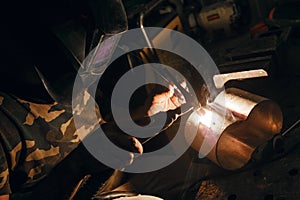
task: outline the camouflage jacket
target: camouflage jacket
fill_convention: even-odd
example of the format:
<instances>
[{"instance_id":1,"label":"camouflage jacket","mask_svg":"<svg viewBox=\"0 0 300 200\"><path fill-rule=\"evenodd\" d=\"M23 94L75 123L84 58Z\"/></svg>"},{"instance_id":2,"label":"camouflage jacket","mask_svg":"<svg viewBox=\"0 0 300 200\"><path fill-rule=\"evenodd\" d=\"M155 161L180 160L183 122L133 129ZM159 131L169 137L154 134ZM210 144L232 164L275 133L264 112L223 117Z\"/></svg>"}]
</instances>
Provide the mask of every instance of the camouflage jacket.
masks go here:
<instances>
[{"instance_id":1,"label":"camouflage jacket","mask_svg":"<svg viewBox=\"0 0 300 200\"><path fill-rule=\"evenodd\" d=\"M55 103L51 104L37 104L26 101L1 93L0 94L0 195L12 193L17 189L22 189L30 187L45 177L51 170L55 166L61 161L73 150L77 147L80 142L73 121L71 109Z\"/></svg>"}]
</instances>

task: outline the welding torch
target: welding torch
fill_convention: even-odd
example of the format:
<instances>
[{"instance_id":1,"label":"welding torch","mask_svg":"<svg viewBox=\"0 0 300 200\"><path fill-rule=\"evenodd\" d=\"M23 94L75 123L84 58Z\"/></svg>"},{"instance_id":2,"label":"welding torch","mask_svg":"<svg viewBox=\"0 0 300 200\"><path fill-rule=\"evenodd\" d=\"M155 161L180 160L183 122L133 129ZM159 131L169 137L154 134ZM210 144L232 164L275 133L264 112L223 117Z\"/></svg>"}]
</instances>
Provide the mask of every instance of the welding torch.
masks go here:
<instances>
[{"instance_id":1,"label":"welding torch","mask_svg":"<svg viewBox=\"0 0 300 200\"><path fill-rule=\"evenodd\" d=\"M181 85L181 84L167 69L162 66L162 67L157 68L153 67L151 69L154 73L164 80L169 86L173 87L174 90L174 94L178 100L180 104L180 107L174 110L170 110L166 111L167 117L165 124L162 128L162 129L157 132L153 131L153 135L144 141L143 140L142 145L146 144L148 142L170 127L178 118L184 115L191 114L193 110L198 110L201 106L201 105L196 96L194 95ZM166 113L158 113L153 116L155 119L155 115L165 114ZM150 50L152 51L156 54L155 49ZM148 119L151 117L145 117Z\"/></svg>"}]
</instances>

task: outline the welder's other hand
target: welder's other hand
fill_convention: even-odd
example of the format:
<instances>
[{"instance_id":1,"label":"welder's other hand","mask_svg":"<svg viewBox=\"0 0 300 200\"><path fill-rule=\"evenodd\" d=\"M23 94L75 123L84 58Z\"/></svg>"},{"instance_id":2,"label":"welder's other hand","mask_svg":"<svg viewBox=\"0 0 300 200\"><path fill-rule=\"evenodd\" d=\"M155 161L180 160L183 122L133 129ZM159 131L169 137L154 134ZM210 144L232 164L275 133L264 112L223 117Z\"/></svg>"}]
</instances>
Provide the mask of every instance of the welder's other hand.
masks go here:
<instances>
[{"instance_id":1,"label":"welder's other hand","mask_svg":"<svg viewBox=\"0 0 300 200\"><path fill-rule=\"evenodd\" d=\"M153 98L151 105L147 113L148 116L152 116L160 112L165 112L170 110L174 110L178 108L184 103L185 103L185 100L183 95L175 89L177 87L173 85L169 85L168 90L168 91L158 94L156 94ZM184 81L181 85L184 87L182 88L186 88L186 85Z\"/></svg>"},{"instance_id":2,"label":"welder's other hand","mask_svg":"<svg viewBox=\"0 0 300 200\"><path fill-rule=\"evenodd\" d=\"M141 144L136 138L125 133L114 123L108 123L101 125L102 129L108 138L114 143L120 147L126 150L134 153L138 153L142 154L143 152L143 148Z\"/></svg>"},{"instance_id":3,"label":"welder's other hand","mask_svg":"<svg viewBox=\"0 0 300 200\"><path fill-rule=\"evenodd\" d=\"M134 153L142 154L143 152L143 147L139 140L134 137L129 135L125 133L119 128L118 128L116 124L112 123L105 123L107 124L102 124L101 127L106 136L113 144L126 151L128 151L128 155L124 157L120 158L118 155L114 155L114 152L111 152L111 159L112 159L116 160L114 161L120 163L120 166L124 166L132 164L134 160Z\"/></svg>"}]
</instances>

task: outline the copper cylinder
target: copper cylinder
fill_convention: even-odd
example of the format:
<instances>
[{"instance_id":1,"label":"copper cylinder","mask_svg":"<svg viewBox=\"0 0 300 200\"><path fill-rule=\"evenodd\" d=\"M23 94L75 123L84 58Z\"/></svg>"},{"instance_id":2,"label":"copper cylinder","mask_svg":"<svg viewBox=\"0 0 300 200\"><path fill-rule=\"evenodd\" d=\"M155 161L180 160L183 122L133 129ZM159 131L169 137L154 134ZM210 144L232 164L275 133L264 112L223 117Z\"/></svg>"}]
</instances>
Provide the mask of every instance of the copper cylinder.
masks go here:
<instances>
[{"instance_id":1,"label":"copper cylinder","mask_svg":"<svg viewBox=\"0 0 300 200\"><path fill-rule=\"evenodd\" d=\"M251 158L252 154L257 147L273 137L274 135L279 133L282 127L283 118L280 107L273 101L245 91L235 88L231 88L222 92L215 98L214 102L210 103L196 111L190 116L186 125L185 134L187 141L191 142L191 147L199 152L200 158L205 156L217 164L224 169L233 170L241 168L247 164ZM196 135L190 135L191 130L196 128L197 130Z\"/></svg>"}]
</instances>

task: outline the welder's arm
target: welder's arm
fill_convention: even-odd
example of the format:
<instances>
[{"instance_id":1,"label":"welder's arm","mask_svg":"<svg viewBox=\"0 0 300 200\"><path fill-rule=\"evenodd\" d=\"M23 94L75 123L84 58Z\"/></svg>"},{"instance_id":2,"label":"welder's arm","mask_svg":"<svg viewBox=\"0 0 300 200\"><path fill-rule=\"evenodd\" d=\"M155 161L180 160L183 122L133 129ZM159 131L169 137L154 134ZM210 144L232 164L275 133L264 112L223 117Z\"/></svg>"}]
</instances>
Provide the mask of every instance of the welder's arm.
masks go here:
<instances>
[{"instance_id":1,"label":"welder's arm","mask_svg":"<svg viewBox=\"0 0 300 200\"><path fill-rule=\"evenodd\" d=\"M7 155L2 145L0 143L0 200L8 200L9 198L9 194L11 193L11 189L9 181L9 171L10 173L9 166L9 160L10 158L7 159Z\"/></svg>"}]
</instances>

